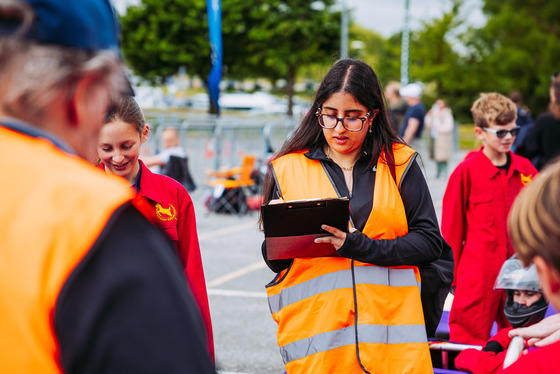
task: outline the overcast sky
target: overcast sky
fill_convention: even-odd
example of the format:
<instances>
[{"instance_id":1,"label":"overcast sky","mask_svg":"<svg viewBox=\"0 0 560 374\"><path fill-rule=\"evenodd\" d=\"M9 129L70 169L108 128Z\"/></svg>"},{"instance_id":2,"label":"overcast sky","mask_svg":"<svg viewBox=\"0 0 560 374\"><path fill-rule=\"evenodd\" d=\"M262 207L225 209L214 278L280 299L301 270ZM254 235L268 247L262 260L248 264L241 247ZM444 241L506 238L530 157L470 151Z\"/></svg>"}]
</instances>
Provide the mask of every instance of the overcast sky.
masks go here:
<instances>
[{"instance_id":1,"label":"overcast sky","mask_svg":"<svg viewBox=\"0 0 560 374\"><path fill-rule=\"evenodd\" d=\"M405 12L405 0L346 0L347 7L352 10L352 15L355 22L365 27L373 30L387 37L401 30L403 24ZM439 18L443 13L451 8L450 0L409 0L409 8L410 28L417 29L421 27L423 21L428 21L435 18ZM484 17L481 11L482 0L465 0L461 12L465 16L466 22L474 26L480 26L484 24Z\"/></svg>"},{"instance_id":2,"label":"overcast sky","mask_svg":"<svg viewBox=\"0 0 560 374\"><path fill-rule=\"evenodd\" d=\"M342 1L346 1L347 6L352 12L352 17L355 22L367 28L375 31L386 37L398 32L403 27L405 0L338 0L342 5ZM409 14L411 29L417 29L421 27L421 22L440 17L444 12L450 8L450 0L409 0L410 4L410 10ZM467 23L477 26L481 26L484 22L484 17L480 9L482 0L465 0L462 11L464 12ZM139 2L139 0L113 0L118 11L123 13L127 3L134 4Z\"/></svg>"}]
</instances>

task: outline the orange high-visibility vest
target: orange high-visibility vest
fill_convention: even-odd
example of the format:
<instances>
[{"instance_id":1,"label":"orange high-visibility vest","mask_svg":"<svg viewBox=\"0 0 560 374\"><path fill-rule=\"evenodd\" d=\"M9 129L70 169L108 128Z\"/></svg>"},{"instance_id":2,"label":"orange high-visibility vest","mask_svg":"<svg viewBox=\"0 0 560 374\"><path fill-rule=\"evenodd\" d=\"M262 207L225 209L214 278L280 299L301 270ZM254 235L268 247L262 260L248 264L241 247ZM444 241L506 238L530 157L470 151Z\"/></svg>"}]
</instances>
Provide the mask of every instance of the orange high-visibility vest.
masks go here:
<instances>
[{"instance_id":1,"label":"orange high-visibility vest","mask_svg":"<svg viewBox=\"0 0 560 374\"><path fill-rule=\"evenodd\" d=\"M356 373L360 372L379 373L429 373L433 371L425 329L420 294L420 276L417 266L380 267L341 257L323 257L319 258L296 258L288 269L281 272L267 287L268 300L273 319L278 323L278 343L288 373ZM377 164L372 211L363 231L369 238L392 239L407 234L408 229L405 211L398 187L403 174L414 158L415 152L407 146L399 144L394 146L396 183L387 164L380 158ZM320 161L307 159L301 151L278 158L272 164L279 191L285 200L338 197L336 192Z\"/></svg>"},{"instance_id":2,"label":"orange high-visibility vest","mask_svg":"<svg viewBox=\"0 0 560 374\"><path fill-rule=\"evenodd\" d=\"M0 187L0 302L0 373L62 373L59 361L60 352L54 329L55 308L61 289L77 264L84 258L117 208L134 197L134 193L123 179L106 175L78 157L69 156L49 142L41 139L29 137L0 127L0 160L4 160L2 170L4 177Z\"/></svg>"}]
</instances>

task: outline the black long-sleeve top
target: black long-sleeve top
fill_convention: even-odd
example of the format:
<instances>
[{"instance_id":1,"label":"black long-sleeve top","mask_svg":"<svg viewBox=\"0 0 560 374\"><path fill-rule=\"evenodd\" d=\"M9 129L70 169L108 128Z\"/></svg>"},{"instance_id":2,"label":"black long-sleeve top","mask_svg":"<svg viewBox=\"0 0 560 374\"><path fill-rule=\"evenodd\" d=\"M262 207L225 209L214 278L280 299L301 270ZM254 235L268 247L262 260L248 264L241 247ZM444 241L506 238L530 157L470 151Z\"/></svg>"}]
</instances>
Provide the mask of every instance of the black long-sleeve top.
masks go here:
<instances>
[{"instance_id":1,"label":"black long-sleeve top","mask_svg":"<svg viewBox=\"0 0 560 374\"><path fill-rule=\"evenodd\" d=\"M380 266L425 265L440 258L445 242L441 235L432 199L426 181L416 160L412 162L408 170L403 177L400 190L408 223L408 234L394 239L371 239L361 232L364 227L369 216L373 205L373 189L375 185L375 170L368 169L368 157L364 154L356 163L353 170L353 191L348 191L342 171L339 166L327 157L321 147L305 154L307 158L319 160L325 165L341 197L347 196L350 200L350 215L357 232L347 234L346 240L338 252L340 256ZM289 266L293 260L266 260L266 246L264 241L262 247L263 256L269 268L275 272L279 272Z\"/></svg>"},{"instance_id":2,"label":"black long-sleeve top","mask_svg":"<svg viewBox=\"0 0 560 374\"><path fill-rule=\"evenodd\" d=\"M206 337L199 310L191 294L180 263L170 242L160 230L155 228L129 203L116 211L91 249L74 270L65 283L58 298L54 315L54 326L60 349L60 364L66 373L216 373L207 350Z\"/></svg>"},{"instance_id":3,"label":"black long-sleeve top","mask_svg":"<svg viewBox=\"0 0 560 374\"><path fill-rule=\"evenodd\" d=\"M530 159L538 157L537 164L537 168L540 170L550 161L556 157L560 156L560 120L556 119L551 113L546 113L541 115L537 118L531 131L524 142L524 156Z\"/></svg>"}]
</instances>

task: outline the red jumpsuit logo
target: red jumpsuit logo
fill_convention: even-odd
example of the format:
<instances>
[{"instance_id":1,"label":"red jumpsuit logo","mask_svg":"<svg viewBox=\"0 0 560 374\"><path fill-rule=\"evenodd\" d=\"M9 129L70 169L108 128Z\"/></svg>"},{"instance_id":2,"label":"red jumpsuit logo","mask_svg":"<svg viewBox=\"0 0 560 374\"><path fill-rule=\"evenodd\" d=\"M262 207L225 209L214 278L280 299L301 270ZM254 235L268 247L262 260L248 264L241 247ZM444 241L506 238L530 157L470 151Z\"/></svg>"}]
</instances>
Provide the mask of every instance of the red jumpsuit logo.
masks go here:
<instances>
[{"instance_id":1,"label":"red jumpsuit logo","mask_svg":"<svg viewBox=\"0 0 560 374\"><path fill-rule=\"evenodd\" d=\"M532 175L527 175L527 176L522 173L520 174L521 182L524 186L528 185L531 181Z\"/></svg>"},{"instance_id":2,"label":"red jumpsuit logo","mask_svg":"<svg viewBox=\"0 0 560 374\"><path fill-rule=\"evenodd\" d=\"M160 203L156 203L155 209L157 217L161 220L164 221L169 221L175 219L177 219L177 211L175 207L171 204L166 208L163 207Z\"/></svg>"}]
</instances>

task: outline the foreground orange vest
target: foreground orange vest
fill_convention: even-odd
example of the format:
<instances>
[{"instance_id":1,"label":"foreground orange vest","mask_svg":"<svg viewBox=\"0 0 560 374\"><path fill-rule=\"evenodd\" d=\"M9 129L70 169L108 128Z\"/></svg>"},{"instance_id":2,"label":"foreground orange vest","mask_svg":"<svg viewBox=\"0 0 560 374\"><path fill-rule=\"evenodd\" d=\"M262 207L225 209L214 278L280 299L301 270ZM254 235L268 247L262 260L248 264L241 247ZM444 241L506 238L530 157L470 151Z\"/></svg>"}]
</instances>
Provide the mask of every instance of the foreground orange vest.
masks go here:
<instances>
[{"instance_id":1,"label":"foreground orange vest","mask_svg":"<svg viewBox=\"0 0 560 374\"><path fill-rule=\"evenodd\" d=\"M420 295L420 274L416 266L381 267L339 257L297 258L289 268L281 272L267 287L268 300L273 319L278 323L278 344L288 373L396 373L433 373L424 324ZM414 150L399 144L394 147L396 166L396 184L387 165L380 159L377 165L372 211L363 231L368 237L378 239L393 239L408 233L406 216L398 186L405 171L413 159ZM336 192L320 161L307 159L302 152L285 155L272 162L278 188L284 200L338 197Z\"/></svg>"},{"instance_id":2,"label":"foreground orange vest","mask_svg":"<svg viewBox=\"0 0 560 374\"><path fill-rule=\"evenodd\" d=\"M120 178L109 177L77 157L70 156L47 141L26 136L0 127L0 157L4 178L0 186L0 295L0 373L60 373L58 344L54 329L55 308L59 294L69 275L88 252L111 216L119 206L133 198L133 190Z\"/></svg>"}]
</instances>

